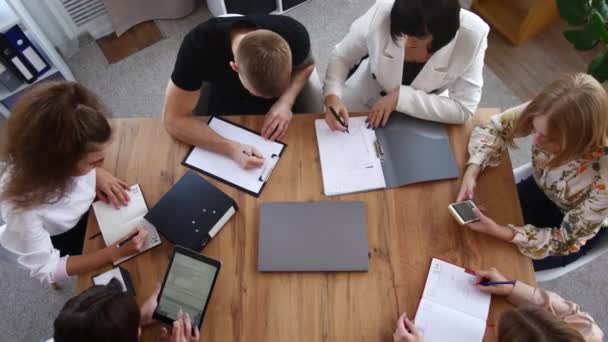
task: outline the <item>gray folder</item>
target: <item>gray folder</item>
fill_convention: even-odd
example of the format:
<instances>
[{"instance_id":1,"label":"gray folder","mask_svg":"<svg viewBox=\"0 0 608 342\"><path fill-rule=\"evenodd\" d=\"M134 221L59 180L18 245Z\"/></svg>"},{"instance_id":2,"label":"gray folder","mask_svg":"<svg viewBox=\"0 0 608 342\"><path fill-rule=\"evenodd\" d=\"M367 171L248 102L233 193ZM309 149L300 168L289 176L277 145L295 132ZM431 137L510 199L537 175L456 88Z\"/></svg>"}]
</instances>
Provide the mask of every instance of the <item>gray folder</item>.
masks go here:
<instances>
[{"instance_id":1,"label":"gray folder","mask_svg":"<svg viewBox=\"0 0 608 342\"><path fill-rule=\"evenodd\" d=\"M459 178L459 171L443 124L419 119L395 111L390 117L386 126L375 130L378 145L377 151L381 159L381 163L387 188L394 188L409 184L428 181Z\"/></svg>"},{"instance_id":2,"label":"gray folder","mask_svg":"<svg viewBox=\"0 0 608 342\"><path fill-rule=\"evenodd\" d=\"M306 203L284 202L282 203L262 203L260 211L259 252L258 263L258 269L263 272L324 271L368 271L368 249L366 207L364 202L322 202Z\"/></svg>"}]
</instances>

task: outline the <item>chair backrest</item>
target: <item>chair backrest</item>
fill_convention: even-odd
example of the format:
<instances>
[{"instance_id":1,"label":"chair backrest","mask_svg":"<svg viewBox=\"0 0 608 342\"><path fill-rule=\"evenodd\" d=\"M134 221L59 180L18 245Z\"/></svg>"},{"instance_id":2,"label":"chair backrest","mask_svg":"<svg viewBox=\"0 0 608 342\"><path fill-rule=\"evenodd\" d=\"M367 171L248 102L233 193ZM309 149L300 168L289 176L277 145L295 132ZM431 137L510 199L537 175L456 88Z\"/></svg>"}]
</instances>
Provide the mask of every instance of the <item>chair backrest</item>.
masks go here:
<instances>
[{"instance_id":1,"label":"chair backrest","mask_svg":"<svg viewBox=\"0 0 608 342\"><path fill-rule=\"evenodd\" d=\"M599 238L603 239L595 245L589 252L575 261L565 266L536 272L536 277L537 281L542 282L553 280L558 278L581 267L599 257L608 251L608 233ZM601 229L608 229L605 227Z\"/></svg>"}]
</instances>

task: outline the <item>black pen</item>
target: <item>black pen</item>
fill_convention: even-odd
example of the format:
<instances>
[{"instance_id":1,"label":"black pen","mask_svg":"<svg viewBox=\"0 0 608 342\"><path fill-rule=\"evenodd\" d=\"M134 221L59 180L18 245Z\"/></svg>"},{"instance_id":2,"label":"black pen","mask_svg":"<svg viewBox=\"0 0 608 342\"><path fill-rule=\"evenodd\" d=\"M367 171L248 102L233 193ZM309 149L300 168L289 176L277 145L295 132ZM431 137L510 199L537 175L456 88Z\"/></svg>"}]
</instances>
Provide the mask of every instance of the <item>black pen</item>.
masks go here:
<instances>
[{"instance_id":1,"label":"black pen","mask_svg":"<svg viewBox=\"0 0 608 342\"><path fill-rule=\"evenodd\" d=\"M333 107L330 106L329 108L332 114L335 118L342 126L346 128L346 132L349 133L348 127L343 120L343 118L341 118L333 108Z\"/></svg>"},{"instance_id":2,"label":"black pen","mask_svg":"<svg viewBox=\"0 0 608 342\"><path fill-rule=\"evenodd\" d=\"M138 231L134 233L129 237L125 240L119 243L118 242L118 247L121 247L132 240L135 237L139 234L139 231Z\"/></svg>"},{"instance_id":3,"label":"black pen","mask_svg":"<svg viewBox=\"0 0 608 342\"><path fill-rule=\"evenodd\" d=\"M261 158L261 157L257 155L252 151L253 152L248 152L244 150L241 152L249 157L252 157Z\"/></svg>"}]
</instances>

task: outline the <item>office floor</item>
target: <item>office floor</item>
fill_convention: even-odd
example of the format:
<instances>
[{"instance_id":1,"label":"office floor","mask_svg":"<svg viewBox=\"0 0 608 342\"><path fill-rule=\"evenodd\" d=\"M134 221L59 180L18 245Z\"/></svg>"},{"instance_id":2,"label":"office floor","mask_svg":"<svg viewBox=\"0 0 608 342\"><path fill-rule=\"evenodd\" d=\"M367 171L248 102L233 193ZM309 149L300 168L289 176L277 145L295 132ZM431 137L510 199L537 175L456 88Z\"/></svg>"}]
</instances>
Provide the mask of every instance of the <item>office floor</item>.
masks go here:
<instances>
[{"instance_id":1,"label":"office floor","mask_svg":"<svg viewBox=\"0 0 608 342\"><path fill-rule=\"evenodd\" d=\"M157 21L164 38L159 42L117 63L109 65L94 41L82 40L80 52L67 60L77 79L100 95L115 117L148 116L155 117L160 115L166 83L169 77L181 39L194 26L210 17L208 10L203 6L185 19ZM16 268L0 258L0 306L5 309L0 311L0 330L3 341L43 341L52 335L52 322L64 302L73 295L74 283L67 284L63 290L55 291L30 279L26 272ZM336 0L330 1L312 0L288 13L303 23L310 31L319 74L324 75L327 60L332 48L344 35L353 19L361 15L374 1L370 0ZM608 330L608 291L604 290L608 282L608 255L558 280L541 285L556 291L580 304L582 308L593 315L604 330ZM487 65L484 71L485 82L481 106L505 108L518 104L521 100ZM514 165L521 165L529 160L529 142L523 141L520 149L510 152ZM502 44L494 33L490 38L490 49L496 44ZM502 45L495 45L503 49Z\"/></svg>"}]
</instances>

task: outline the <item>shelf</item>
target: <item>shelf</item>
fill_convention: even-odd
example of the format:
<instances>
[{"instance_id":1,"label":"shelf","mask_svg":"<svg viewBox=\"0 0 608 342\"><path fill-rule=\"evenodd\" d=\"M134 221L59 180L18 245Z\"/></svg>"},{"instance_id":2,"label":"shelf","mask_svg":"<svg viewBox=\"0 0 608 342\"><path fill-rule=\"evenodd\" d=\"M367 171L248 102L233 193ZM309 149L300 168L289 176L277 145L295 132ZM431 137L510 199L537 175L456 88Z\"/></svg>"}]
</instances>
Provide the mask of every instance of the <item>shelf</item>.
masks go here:
<instances>
[{"instance_id":1,"label":"shelf","mask_svg":"<svg viewBox=\"0 0 608 342\"><path fill-rule=\"evenodd\" d=\"M32 84L25 83L20 86L19 88L14 91L10 92L5 89L4 88L0 89L0 101L3 101L8 98L20 92L28 87L29 87L52 76L58 72L58 69L57 69L53 67L43 75L39 78Z\"/></svg>"},{"instance_id":2,"label":"shelf","mask_svg":"<svg viewBox=\"0 0 608 342\"><path fill-rule=\"evenodd\" d=\"M19 19L17 16L5 0L0 0L0 32L4 32L6 31L15 25L19 23Z\"/></svg>"},{"instance_id":3,"label":"shelf","mask_svg":"<svg viewBox=\"0 0 608 342\"><path fill-rule=\"evenodd\" d=\"M541 31L559 19L554 0L478 0L473 2L472 8L494 28L509 39L514 44L520 44Z\"/></svg>"}]
</instances>

